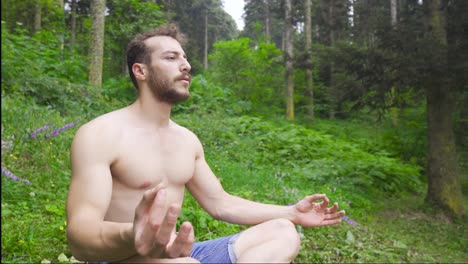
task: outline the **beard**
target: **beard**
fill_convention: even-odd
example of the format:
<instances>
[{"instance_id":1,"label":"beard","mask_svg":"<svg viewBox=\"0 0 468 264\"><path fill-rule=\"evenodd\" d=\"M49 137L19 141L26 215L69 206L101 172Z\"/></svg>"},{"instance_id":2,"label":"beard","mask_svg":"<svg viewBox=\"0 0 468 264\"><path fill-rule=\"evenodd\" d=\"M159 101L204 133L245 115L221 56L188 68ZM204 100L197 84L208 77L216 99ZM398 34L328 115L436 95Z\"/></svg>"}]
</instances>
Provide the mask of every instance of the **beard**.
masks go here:
<instances>
[{"instance_id":1,"label":"beard","mask_svg":"<svg viewBox=\"0 0 468 264\"><path fill-rule=\"evenodd\" d=\"M152 69L150 69L148 84L152 93L158 100L171 104L176 104L184 101L188 99L190 95L188 91L181 92L177 90L174 86L176 81L184 75L179 76L173 80L171 80L168 78L158 78L156 72ZM191 76L187 73L186 75Z\"/></svg>"}]
</instances>

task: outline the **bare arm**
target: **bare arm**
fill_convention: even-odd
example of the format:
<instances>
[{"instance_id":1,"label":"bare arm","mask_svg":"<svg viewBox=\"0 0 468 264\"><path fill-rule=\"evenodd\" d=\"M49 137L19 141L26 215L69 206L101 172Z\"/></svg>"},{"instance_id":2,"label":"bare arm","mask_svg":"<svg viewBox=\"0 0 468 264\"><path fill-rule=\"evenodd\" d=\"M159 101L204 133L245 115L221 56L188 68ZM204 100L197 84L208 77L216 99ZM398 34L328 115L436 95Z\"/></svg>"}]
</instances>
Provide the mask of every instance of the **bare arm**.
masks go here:
<instances>
[{"instance_id":1,"label":"bare arm","mask_svg":"<svg viewBox=\"0 0 468 264\"><path fill-rule=\"evenodd\" d=\"M112 196L112 177L110 169L112 163L116 156L114 146L117 141L111 131L103 132L104 129L86 125L77 132L71 149L72 177L67 204L67 236L72 253L77 259L89 261L101 261L112 262L121 260L143 262L143 260L153 262L175 260L189 255L194 241L194 234L192 225L185 221L181 226L179 232L176 236L172 236L172 232L175 228L180 210L180 206L176 204L170 204L166 209L166 192L160 185L145 192L136 208L133 223L121 223L104 221Z\"/></svg>"},{"instance_id":2,"label":"bare arm","mask_svg":"<svg viewBox=\"0 0 468 264\"><path fill-rule=\"evenodd\" d=\"M338 204L334 204L331 208L328 208L329 201L326 195L321 194L308 196L293 206L283 206L254 202L228 194L223 188L218 180L209 167L205 160L202 146L198 139L195 140L197 151L197 156L194 177L188 182L187 187L190 192L208 213L217 219L236 224L255 225L272 219L283 218L304 226L316 226L331 225L340 223L339 218L345 214L344 211L337 212ZM317 203L318 199L322 201Z\"/></svg>"},{"instance_id":3,"label":"bare arm","mask_svg":"<svg viewBox=\"0 0 468 264\"><path fill-rule=\"evenodd\" d=\"M112 149L107 141L108 137L99 134L104 132L88 125L81 128L77 133L72 144L71 153L72 176L67 203L67 235L70 247L74 256L79 259L83 260L98 261L102 260L109 261L115 261L124 259L136 254L133 237L133 223L119 223L103 221L110 202L112 191L112 178L110 170L112 159Z\"/></svg>"},{"instance_id":4,"label":"bare arm","mask_svg":"<svg viewBox=\"0 0 468 264\"><path fill-rule=\"evenodd\" d=\"M204 209L211 215L217 219L236 224L255 225L276 218L284 218L292 220L293 216L293 212L290 207L259 203L244 199L230 194L225 191L217 178L209 167L205 160L202 145L194 134L194 139L197 155L194 176L187 184L187 188Z\"/></svg>"}]
</instances>

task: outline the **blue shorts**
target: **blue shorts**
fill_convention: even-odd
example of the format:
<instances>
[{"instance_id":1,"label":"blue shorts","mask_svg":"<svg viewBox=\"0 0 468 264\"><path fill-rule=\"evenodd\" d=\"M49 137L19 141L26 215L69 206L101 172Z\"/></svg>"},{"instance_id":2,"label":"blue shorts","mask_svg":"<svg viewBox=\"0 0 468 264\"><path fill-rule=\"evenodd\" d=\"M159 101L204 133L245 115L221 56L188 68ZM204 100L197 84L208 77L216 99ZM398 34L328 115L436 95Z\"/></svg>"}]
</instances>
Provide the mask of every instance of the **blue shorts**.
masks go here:
<instances>
[{"instance_id":1,"label":"blue shorts","mask_svg":"<svg viewBox=\"0 0 468 264\"><path fill-rule=\"evenodd\" d=\"M208 263L224 263L229 264L237 262L237 257L235 253L235 243L240 233L238 233L233 235L211 240L200 242L194 244L191 252L190 257L195 258L203 264ZM84 262L87 264L110 264L110 262Z\"/></svg>"},{"instance_id":2,"label":"blue shorts","mask_svg":"<svg viewBox=\"0 0 468 264\"><path fill-rule=\"evenodd\" d=\"M240 233L238 233L233 235L211 240L200 242L194 244L191 252L190 257L195 258L203 264L208 263L228 263L228 264L237 262L237 257L235 253L235 243Z\"/></svg>"}]
</instances>

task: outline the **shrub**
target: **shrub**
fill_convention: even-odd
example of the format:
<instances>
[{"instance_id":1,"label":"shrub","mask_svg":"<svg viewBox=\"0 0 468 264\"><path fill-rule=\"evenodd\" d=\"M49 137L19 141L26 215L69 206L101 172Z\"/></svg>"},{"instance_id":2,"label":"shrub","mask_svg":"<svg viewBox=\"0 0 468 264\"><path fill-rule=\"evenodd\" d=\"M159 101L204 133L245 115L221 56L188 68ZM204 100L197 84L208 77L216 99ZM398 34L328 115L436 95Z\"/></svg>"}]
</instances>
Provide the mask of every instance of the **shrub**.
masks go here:
<instances>
[{"instance_id":1,"label":"shrub","mask_svg":"<svg viewBox=\"0 0 468 264\"><path fill-rule=\"evenodd\" d=\"M284 68L282 64L282 53L274 44L266 43L260 43L256 46L252 46L252 41L248 38L240 38L242 39L227 41L220 41L214 44L215 51L210 56L210 68L206 71L207 79L217 85L231 89L239 101L249 102L252 106L252 112L275 113L279 112L279 109L282 104L283 84Z\"/></svg>"}]
</instances>

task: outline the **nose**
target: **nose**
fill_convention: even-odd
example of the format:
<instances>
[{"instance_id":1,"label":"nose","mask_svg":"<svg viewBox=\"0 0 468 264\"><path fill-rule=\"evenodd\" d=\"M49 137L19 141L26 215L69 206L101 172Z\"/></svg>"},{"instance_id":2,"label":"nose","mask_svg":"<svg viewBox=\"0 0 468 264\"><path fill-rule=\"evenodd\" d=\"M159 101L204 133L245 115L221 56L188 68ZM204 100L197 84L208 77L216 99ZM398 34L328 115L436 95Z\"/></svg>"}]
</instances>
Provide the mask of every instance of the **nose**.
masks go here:
<instances>
[{"instance_id":1,"label":"nose","mask_svg":"<svg viewBox=\"0 0 468 264\"><path fill-rule=\"evenodd\" d=\"M191 66L187 59L184 59L181 65L181 70L182 72L186 72L186 73L190 72L191 68Z\"/></svg>"}]
</instances>

